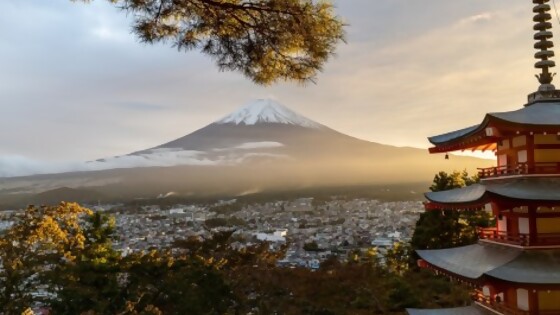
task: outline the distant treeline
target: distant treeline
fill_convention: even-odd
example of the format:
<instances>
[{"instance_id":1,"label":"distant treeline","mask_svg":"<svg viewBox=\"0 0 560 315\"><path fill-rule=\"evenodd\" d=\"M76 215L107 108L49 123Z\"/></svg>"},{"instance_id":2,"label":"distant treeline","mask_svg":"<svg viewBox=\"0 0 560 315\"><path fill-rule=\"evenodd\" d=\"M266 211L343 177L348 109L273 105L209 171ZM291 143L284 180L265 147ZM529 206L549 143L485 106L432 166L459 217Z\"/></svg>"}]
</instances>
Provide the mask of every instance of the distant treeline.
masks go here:
<instances>
[{"instance_id":1,"label":"distant treeline","mask_svg":"<svg viewBox=\"0 0 560 315\"><path fill-rule=\"evenodd\" d=\"M241 196L221 196L207 197L185 196L174 195L166 198L139 199L126 202L124 206L140 206L157 205L164 208L168 208L178 204L202 204L213 205L220 201L227 200L236 199L239 205L293 200L300 198L313 198L319 201L329 201L335 198L339 200L350 200L362 198L369 199L374 199L382 201L419 201L424 200L423 192L429 191L429 183L410 183L408 184L374 185L367 185L353 186L300 188L292 190L275 191L258 193Z\"/></svg>"}]
</instances>

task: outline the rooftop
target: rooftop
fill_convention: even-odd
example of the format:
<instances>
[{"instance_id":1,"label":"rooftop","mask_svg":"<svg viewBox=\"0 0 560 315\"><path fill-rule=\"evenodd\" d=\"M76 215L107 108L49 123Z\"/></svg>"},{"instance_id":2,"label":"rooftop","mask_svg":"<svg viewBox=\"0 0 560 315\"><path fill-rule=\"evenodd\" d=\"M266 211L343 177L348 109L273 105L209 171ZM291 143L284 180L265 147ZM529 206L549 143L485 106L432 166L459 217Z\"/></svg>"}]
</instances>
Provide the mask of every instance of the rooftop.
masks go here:
<instances>
[{"instance_id":1,"label":"rooftop","mask_svg":"<svg viewBox=\"0 0 560 315\"><path fill-rule=\"evenodd\" d=\"M479 243L478 244L448 249L434 250L417 250L418 255L425 261L433 266L461 277L473 280L477 280L484 276L487 276L516 283L531 284L560 284L560 250L524 250L503 246Z\"/></svg>"},{"instance_id":2,"label":"rooftop","mask_svg":"<svg viewBox=\"0 0 560 315\"><path fill-rule=\"evenodd\" d=\"M470 148L479 149L485 148L489 150L495 149L495 143L499 137L499 131L507 130L514 133L519 132L529 132L542 133L547 132L551 134L560 132L560 98L553 101L544 101L535 103L521 109L507 112L489 113L480 124L439 135L428 138L430 142L437 147L430 149L431 152L446 152ZM492 143L494 145L487 146Z\"/></svg>"},{"instance_id":3,"label":"rooftop","mask_svg":"<svg viewBox=\"0 0 560 315\"><path fill-rule=\"evenodd\" d=\"M506 180L494 180L472 185L467 187L444 191L425 193L427 199L434 203L451 206L456 205L463 206L466 204L483 204L487 202L486 198L490 196L497 196L511 199L550 202L555 202L560 201L560 178L551 178L530 177L526 178L518 178Z\"/></svg>"}]
</instances>

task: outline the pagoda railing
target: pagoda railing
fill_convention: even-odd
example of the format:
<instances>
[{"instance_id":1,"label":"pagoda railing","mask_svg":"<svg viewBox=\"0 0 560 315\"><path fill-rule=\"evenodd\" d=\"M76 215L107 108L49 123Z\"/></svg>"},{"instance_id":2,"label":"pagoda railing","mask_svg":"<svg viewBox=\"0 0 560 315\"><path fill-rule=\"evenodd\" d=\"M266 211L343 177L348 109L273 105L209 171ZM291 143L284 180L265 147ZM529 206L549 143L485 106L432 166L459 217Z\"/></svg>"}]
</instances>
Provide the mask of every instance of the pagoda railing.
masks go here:
<instances>
[{"instance_id":1,"label":"pagoda railing","mask_svg":"<svg viewBox=\"0 0 560 315\"><path fill-rule=\"evenodd\" d=\"M551 246L560 245L560 233L537 233L533 239L530 234L522 233L513 234L513 233L508 234L508 232L504 231L498 231L494 228L489 229L485 228L479 228L478 230L479 238L507 244L510 244L524 246Z\"/></svg>"},{"instance_id":2,"label":"pagoda railing","mask_svg":"<svg viewBox=\"0 0 560 315\"><path fill-rule=\"evenodd\" d=\"M473 297L474 301L475 301L482 305L498 312L504 315L530 315L532 314L528 311L521 310L514 307L509 306L502 302L498 302L485 295L479 291L475 291Z\"/></svg>"},{"instance_id":3,"label":"pagoda railing","mask_svg":"<svg viewBox=\"0 0 560 315\"><path fill-rule=\"evenodd\" d=\"M512 244L524 246L529 246L530 238L529 234L524 234L520 233L515 235L511 235L504 231L498 231L494 229L486 229L480 228L478 232L479 232L479 239L486 239L502 243Z\"/></svg>"},{"instance_id":4,"label":"pagoda railing","mask_svg":"<svg viewBox=\"0 0 560 315\"><path fill-rule=\"evenodd\" d=\"M556 174L560 175L560 162L538 162L534 163L520 163L514 164L495 167L485 168L478 168L478 174L480 178L489 178L505 176L520 175L538 174L547 175Z\"/></svg>"},{"instance_id":5,"label":"pagoda railing","mask_svg":"<svg viewBox=\"0 0 560 315\"><path fill-rule=\"evenodd\" d=\"M496 311L504 315L530 315L534 314L543 315L556 315L560 314L560 310L536 310L532 312L519 309L508 305L503 302L499 302L490 298L491 297L486 296L478 289L472 296L473 300L486 307Z\"/></svg>"}]
</instances>

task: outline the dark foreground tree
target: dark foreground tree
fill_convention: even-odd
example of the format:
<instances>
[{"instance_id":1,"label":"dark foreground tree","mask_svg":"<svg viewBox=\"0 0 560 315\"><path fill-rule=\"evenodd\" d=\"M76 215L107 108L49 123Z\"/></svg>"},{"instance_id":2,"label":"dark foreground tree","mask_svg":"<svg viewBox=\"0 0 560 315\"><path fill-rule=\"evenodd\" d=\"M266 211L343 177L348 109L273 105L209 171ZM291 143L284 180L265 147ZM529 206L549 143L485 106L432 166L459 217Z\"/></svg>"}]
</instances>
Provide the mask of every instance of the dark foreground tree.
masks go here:
<instances>
[{"instance_id":1,"label":"dark foreground tree","mask_svg":"<svg viewBox=\"0 0 560 315\"><path fill-rule=\"evenodd\" d=\"M331 1L301 0L109 0L134 18L134 31L141 41L148 43L169 42L180 50L198 49L214 58L221 70L239 71L259 84L268 84L280 80L313 81L317 73L333 53L338 42L343 39L343 22L335 14ZM87 2L92 0L73 0Z\"/></svg>"},{"instance_id":2,"label":"dark foreground tree","mask_svg":"<svg viewBox=\"0 0 560 315\"><path fill-rule=\"evenodd\" d=\"M477 242L478 238L477 227L488 227L491 223L491 215L485 211L468 210L462 211L444 209L435 211L427 211L421 215L417 222L411 243L412 249L438 249L469 245ZM441 191L454 189L472 185L478 182L477 176L470 176L466 171L460 172L456 171L450 174L443 172L436 173L430 191Z\"/></svg>"},{"instance_id":3,"label":"dark foreground tree","mask_svg":"<svg viewBox=\"0 0 560 315\"><path fill-rule=\"evenodd\" d=\"M71 261L61 260L52 261L50 268L43 273L43 279L52 292L56 292L48 302L54 314L81 314L85 311L97 314L116 314L118 310L122 309L126 299L120 291L118 277L120 271L121 254L113 248L112 242L115 238L115 218L96 212L84 218L80 221L83 231L83 247L74 252L75 259Z\"/></svg>"}]
</instances>

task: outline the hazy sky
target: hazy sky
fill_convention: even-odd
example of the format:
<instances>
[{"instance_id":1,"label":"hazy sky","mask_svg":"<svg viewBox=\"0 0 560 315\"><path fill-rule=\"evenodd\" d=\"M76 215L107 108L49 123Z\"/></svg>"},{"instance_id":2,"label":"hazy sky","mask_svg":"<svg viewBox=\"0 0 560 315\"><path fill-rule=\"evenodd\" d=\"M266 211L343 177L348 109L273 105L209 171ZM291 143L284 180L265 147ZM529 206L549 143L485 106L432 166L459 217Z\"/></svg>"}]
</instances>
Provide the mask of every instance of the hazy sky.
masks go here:
<instances>
[{"instance_id":1,"label":"hazy sky","mask_svg":"<svg viewBox=\"0 0 560 315\"><path fill-rule=\"evenodd\" d=\"M372 141L402 146L428 147L427 136L461 128L480 122L485 112L512 110L522 107L528 93L537 89L533 66L532 1L523 0L337 0L338 13L349 23L347 44L342 44L315 84L304 86L288 83L267 87L256 86L240 74L219 72L210 59L196 52L184 53L163 45L150 46L142 44L130 33L130 19L105 1L97 0L88 5L62 0L1 0L0 6L0 163L16 163L21 160L54 162L88 160L128 153L151 147L185 135L218 119L255 98L272 97L301 114L349 135Z\"/></svg>"}]
</instances>

